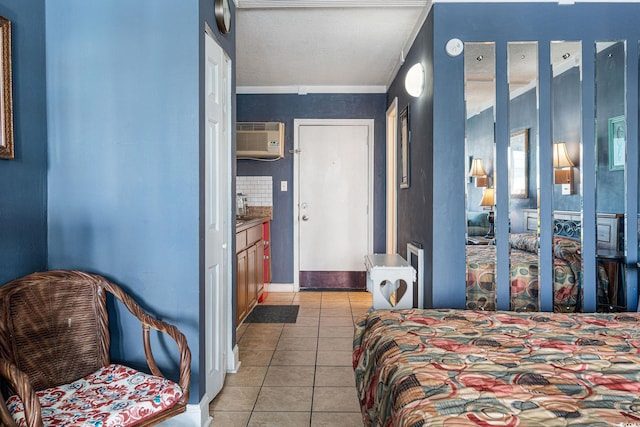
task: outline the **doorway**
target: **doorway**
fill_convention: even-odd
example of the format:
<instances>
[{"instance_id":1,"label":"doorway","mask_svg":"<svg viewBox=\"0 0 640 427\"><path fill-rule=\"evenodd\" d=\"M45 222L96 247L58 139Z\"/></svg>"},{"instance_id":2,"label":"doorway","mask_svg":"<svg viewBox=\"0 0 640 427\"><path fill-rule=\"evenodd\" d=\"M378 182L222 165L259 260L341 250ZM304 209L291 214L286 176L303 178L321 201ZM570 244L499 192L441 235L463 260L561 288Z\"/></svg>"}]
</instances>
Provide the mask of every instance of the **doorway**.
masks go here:
<instances>
[{"instance_id":1,"label":"doorway","mask_svg":"<svg viewBox=\"0 0 640 427\"><path fill-rule=\"evenodd\" d=\"M386 254L394 254L397 252L397 153L397 112L398 100L396 96L387 110L386 115Z\"/></svg>"},{"instance_id":2,"label":"doorway","mask_svg":"<svg viewBox=\"0 0 640 427\"><path fill-rule=\"evenodd\" d=\"M373 120L294 120L294 254L294 289L366 289L366 274L364 264L364 256L372 251L372 220Z\"/></svg>"}]
</instances>

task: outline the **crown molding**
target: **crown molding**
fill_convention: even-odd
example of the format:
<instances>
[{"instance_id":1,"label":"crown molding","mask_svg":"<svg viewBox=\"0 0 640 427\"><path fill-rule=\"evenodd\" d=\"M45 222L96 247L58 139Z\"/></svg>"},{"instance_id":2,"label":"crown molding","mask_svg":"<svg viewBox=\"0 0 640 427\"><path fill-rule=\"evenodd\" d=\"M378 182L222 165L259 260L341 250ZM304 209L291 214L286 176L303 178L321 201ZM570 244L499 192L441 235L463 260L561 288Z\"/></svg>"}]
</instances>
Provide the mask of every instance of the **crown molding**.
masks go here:
<instances>
[{"instance_id":1,"label":"crown molding","mask_svg":"<svg viewBox=\"0 0 640 427\"><path fill-rule=\"evenodd\" d=\"M387 92L387 86L237 86L236 90L236 94L293 94L304 95L313 93L332 94L330 93L351 94L357 93L364 94L378 94Z\"/></svg>"},{"instance_id":2,"label":"crown molding","mask_svg":"<svg viewBox=\"0 0 640 427\"><path fill-rule=\"evenodd\" d=\"M400 0L396 1L380 0L235 0L237 7L242 9L263 8L334 8L361 7L365 8L376 7L390 7L394 8L403 7L423 7L430 3L430 0Z\"/></svg>"}]
</instances>

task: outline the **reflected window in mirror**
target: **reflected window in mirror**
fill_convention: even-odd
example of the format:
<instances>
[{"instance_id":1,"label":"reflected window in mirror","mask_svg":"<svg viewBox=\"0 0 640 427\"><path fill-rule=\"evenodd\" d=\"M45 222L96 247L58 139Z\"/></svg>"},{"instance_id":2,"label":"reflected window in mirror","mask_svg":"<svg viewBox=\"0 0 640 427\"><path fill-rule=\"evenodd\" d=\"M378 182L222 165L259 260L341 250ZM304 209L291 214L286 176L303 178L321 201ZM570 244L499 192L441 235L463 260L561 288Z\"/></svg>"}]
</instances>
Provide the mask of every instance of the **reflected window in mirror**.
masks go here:
<instances>
[{"instance_id":1,"label":"reflected window in mirror","mask_svg":"<svg viewBox=\"0 0 640 427\"><path fill-rule=\"evenodd\" d=\"M510 251L510 308L515 311L536 311L540 310L538 286L539 282L538 203L539 187L538 158L538 42L508 42L509 119L510 138L509 143L509 205L510 227L509 243Z\"/></svg>"},{"instance_id":2,"label":"reflected window in mirror","mask_svg":"<svg viewBox=\"0 0 640 427\"><path fill-rule=\"evenodd\" d=\"M467 241L466 250L466 308L471 309L496 310L496 259L494 225L495 202L494 193L495 163L495 99L496 95L495 74L495 43L477 43L464 44L464 81L466 112L465 133L466 190L466 216L467 220L466 237Z\"/></svg>"},{"instance_id":3,"label":"reflected window in mirror","mask_svg":"<svg viewBox=\"0 0 640 427\"><path fill-rule=\"evenodd\" d=\"M551 114L552 140L544 142L550 144L551 151L561 152L562 160L557 155L545 160L554 174L552 198L552 228L553 237L551 254L540 254L545 257L552 257L553 265L553 304L555 312L573 312L581 310L583 265L582 258L582 218L581 195L582 191L580 163L582 144L582 41L552 41L550 47L550 58L552 69L551 96ZM541 190L542 198L546 192Z\"/></svg>"},{"instance_id":4,"label":"reflected window in mirror","mask_svg":"<svg viewBox=\"0 0 640 427\"><path fill-rule=\"evenodd\" d=\"M626 311L626 295L624 269L624 216L626 199L625 194L626 141L626 41L597 41L595 45L595 72L596 144L595 169L596 177L597 247L596 274L598 285L596 294L597 302L597 311Z\"/></svg>"}]
</instances>

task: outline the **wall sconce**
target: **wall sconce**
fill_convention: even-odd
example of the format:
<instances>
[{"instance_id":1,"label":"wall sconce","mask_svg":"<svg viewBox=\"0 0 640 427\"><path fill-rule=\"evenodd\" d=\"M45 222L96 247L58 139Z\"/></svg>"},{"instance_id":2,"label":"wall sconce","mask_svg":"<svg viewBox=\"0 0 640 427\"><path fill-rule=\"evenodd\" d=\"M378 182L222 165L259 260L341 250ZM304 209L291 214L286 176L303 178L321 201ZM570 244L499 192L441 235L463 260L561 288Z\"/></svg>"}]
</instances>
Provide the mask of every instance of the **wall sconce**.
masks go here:
<instances>
[{"instance_id":1,"label":"wall sconce","mask_svg":"<svg viewBox=\"0 0 640 427\"><path fill-rule=\"evenodd\" d=\"M488 187L488 177L483 165L482 159L478 158L474 158L472 162L469 174L469 176L474 177L476 181L476 187Z\"/></svg>"},{"instance_id":2,"label":"wall sconce","mask_svg":"<svg viewBox=\"0 0 640 427\"><path fill-rule=\"evenodd\" d=\"M568 195L573 194L573 187L574 183L573 174L573 167L575 166L569 157L565 142L553 143L553 157L554 179L554 183L562 185L562 195Z\"/></svg>"},{"instance_id":3,"label":"wall sconce","mask_svg":"<svg viewBox=\"0 0 640 427\"><path fill-rule=\"evenodd\" d=\"M416 63L409 69L406 75L405 80L405 88L408 94L414 97L419 97L423 93L425 82L425 72L423 67L421 63Z\"/></svg>"},{"instance_id":4,"label":"wall sconce","mask_svg":"<svg viewBox=\"0 0 640 427\"><path fill-rule=\"evenodd\" d=\"M494 214L493 207L495 203L495 193L494 188L488 186L484 191L480 206L485 207L489 207L488 221L490 226L488 233L485 236L485 238L493 238L495 233L494 222Z\"/></svg>"}]
</instances>

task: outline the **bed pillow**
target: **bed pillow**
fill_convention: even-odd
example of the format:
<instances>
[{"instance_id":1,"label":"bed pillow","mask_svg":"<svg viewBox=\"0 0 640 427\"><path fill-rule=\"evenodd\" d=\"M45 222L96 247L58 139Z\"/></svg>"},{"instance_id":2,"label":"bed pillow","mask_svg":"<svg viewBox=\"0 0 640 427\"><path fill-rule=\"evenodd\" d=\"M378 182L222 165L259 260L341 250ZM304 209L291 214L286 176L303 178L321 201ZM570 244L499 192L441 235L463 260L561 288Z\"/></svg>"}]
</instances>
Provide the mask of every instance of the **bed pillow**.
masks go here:
<instances>
[{"instance_id":1,"label":"bed pillow","mask_svg":"<svg viewBox=\"0 0 640 427\"><path fill-rule=\"evenodd\" d=\"M510 245L512 248L522 250L527 252L536 253L538 252L539 244L539 240L537 235L530 233L513 233L509 235Z\"/></svg>"}]
</instances>

